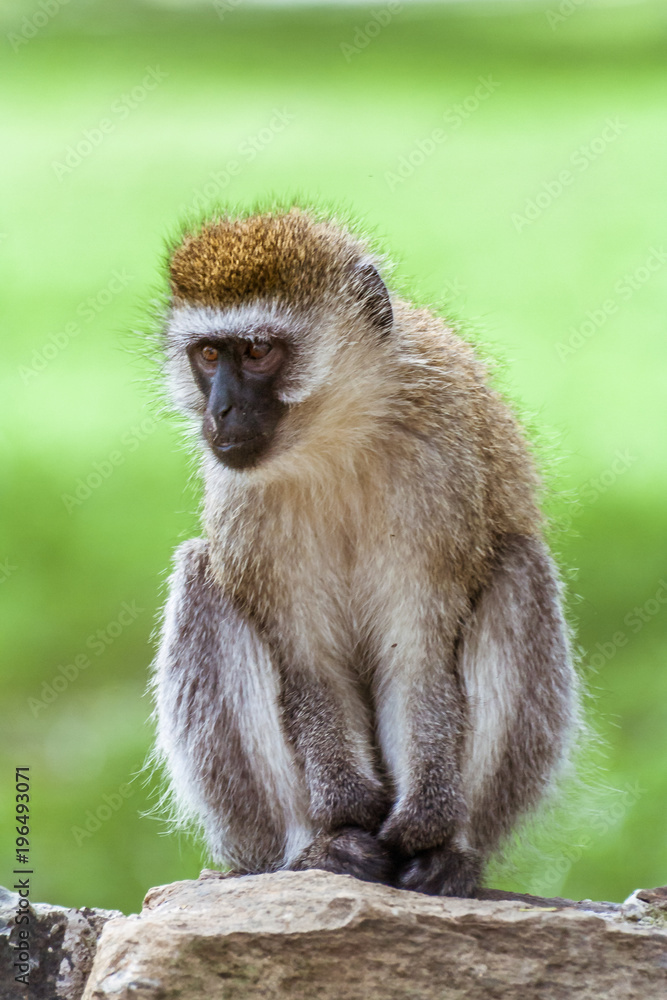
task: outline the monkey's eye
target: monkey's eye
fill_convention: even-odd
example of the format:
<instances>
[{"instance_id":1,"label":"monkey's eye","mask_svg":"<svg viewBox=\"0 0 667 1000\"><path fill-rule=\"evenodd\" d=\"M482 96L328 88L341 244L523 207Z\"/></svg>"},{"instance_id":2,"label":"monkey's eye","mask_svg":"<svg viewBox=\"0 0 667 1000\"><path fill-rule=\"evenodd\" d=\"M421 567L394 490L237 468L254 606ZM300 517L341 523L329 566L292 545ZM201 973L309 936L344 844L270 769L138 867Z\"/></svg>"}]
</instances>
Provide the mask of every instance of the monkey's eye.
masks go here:
<instances>
[{"instance_id":1,"label":"monkey's eye","mask_svg":"<svg viewBox=\"0 0 667 1000\"><path fill-rule=\"evenodd\" d=\"M272 345L267 342L258 342L249 344L246 353L247 357L253 360L260 360L265 358L272 350Z\"/></svg>"},{"instance_id":2,"label":"monkey's eye","mask_svg":"<svg viewBox=\"0 0 667 1000\"><path fill-rule=\"evenodd\" d=\"M217 361L219 352L216 348L210 345L205 345L200 349L201 356L205 362L209 363L213 363Z\"/></svg>"}]
</instances>

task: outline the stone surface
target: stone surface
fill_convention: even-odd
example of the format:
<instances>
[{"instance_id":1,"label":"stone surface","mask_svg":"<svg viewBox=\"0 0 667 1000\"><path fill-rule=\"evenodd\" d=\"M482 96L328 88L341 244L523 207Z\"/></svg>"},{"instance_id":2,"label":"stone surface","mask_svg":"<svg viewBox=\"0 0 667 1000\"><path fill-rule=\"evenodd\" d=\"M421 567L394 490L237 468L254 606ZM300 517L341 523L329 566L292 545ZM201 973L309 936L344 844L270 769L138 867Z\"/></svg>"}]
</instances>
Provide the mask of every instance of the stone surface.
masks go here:
<instances>
[{"instance_id":1,"label":"stone surface","mask_svg":"<svg viewBox=\"0 0 667 1000\"><path fill-rule=\"evenodd\" d=\"M37 903L29 907L30 925L30 959L29 988L15 981L13 964L16 960L16 950L12 945L18 942L15 916L19 900L19 895L0 886L0 1000L80 1000L92 965L98 939L105 922L112 917L123 916L117 911L96 910L87 908L79 910Z\"/></svg>"},{"instance_id":2,"label":"stone surface","mask_svg":"<svg viewBox=\"0 0 667 1000\"><path fill-rule=\"evenodd\" d=\"M479 900L432 898L316 871L229 878L207 877L150 890L141 914L106 922L83 1000L224 1000L441 1000L571 1000L665 1000L667 996L667 931L659 899L642 900L636 892L628 908L613 904L568 904L564 900L507 899L503 893Z\"/></svg>"}]
</instances>

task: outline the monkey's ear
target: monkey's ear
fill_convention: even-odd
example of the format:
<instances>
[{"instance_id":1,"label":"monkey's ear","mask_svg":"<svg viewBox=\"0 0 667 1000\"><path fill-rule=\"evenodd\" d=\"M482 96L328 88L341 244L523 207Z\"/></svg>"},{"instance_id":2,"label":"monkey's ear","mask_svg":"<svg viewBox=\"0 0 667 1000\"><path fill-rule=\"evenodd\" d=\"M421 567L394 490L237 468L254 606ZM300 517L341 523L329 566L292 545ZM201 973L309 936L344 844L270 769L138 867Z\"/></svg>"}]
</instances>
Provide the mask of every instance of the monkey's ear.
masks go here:
<instances>
[{"instance_id":1,"label":"monkey's ear","mask_svg":"<svg viewBox=\"0 0 667 1000\"><path fill-rule=\"evenodd\" d=\"M386 286L375 266L370 261L361 261L354 266L353 275L353 285L355 297L362 302L365 311L375 326L384 334L388 333L393 323L393 312L389 294Z\"/></svg>"}]
</instances>

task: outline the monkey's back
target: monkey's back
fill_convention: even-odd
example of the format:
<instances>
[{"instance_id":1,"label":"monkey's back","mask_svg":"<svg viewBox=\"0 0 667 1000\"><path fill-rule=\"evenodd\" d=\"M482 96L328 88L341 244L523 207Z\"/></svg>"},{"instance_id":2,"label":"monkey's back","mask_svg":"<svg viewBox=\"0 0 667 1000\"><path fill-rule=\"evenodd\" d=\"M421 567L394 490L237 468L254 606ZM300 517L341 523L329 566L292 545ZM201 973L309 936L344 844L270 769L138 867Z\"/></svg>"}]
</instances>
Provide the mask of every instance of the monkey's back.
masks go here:
<instances>
[{"instance_id":1,"label":"monkey's back","mask_svg":"<svg viewBox=\"0 0 667 1000\"><path fill-rule=\"evenodd\" d=\"M535 499L541 483L522 428L507 402L490 386L488 368L471 346L454 333L442 320L426 309L418 309L405 302L394 303L399 423L407 435L413 435L419 443L413 450L414 490L428 497L439 529L452 536L464 561L488 560L498 539L509 534L537 534L540 530L541 516ZM423 442L430 442L431 448L424 451Z\"/></svg>"}]
</instances>

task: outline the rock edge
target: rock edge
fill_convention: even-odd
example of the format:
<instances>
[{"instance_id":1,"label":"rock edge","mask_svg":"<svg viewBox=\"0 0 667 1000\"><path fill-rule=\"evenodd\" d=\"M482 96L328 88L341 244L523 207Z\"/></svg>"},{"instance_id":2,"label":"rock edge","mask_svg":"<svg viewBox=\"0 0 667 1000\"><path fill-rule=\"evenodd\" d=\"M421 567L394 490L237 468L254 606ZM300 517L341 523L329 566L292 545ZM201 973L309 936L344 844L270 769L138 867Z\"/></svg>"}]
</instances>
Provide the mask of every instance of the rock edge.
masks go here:
<instances>
[{"instance_id":1,"label":"rock edge","mask_svg":"<svg viewBox=\"0 0 667 1000\"><path fill-rule=\"evenodd\" d=\"M642 900L637 892L627 906L540 899L488 891L493 898L470 900L428 897L317 870L228 878L205 872L199 880L179 882L149 891L141 914L106 922L83 1000L260 1000L485 1000L561 1000L576 995L579 1000L667 999L667 933L660 899Z\"/></svg>"},{"instance_id":2,"label":"rock edge","mask_svg":"<svg viewBox=\"0 0 667 1000\"><path fill-rule=\"evenodd\" d=\"M649 997L667 1000L667 889L637 890L625 904L578 902L482 889L479 900L433 898L317 871L238 877L205 870L198 879L150 889L141 913L126 917L116 911L75 909L39 904L31 906L31 969L29 990L12 980L17 894L0 888L0 948L6 973L0 985L0 1000L111 1000L166 1000L170 998L242 1000L289 998L293 1000L474 1000L599 998L625 1000Z\"/></svg>"}]
</instances>

